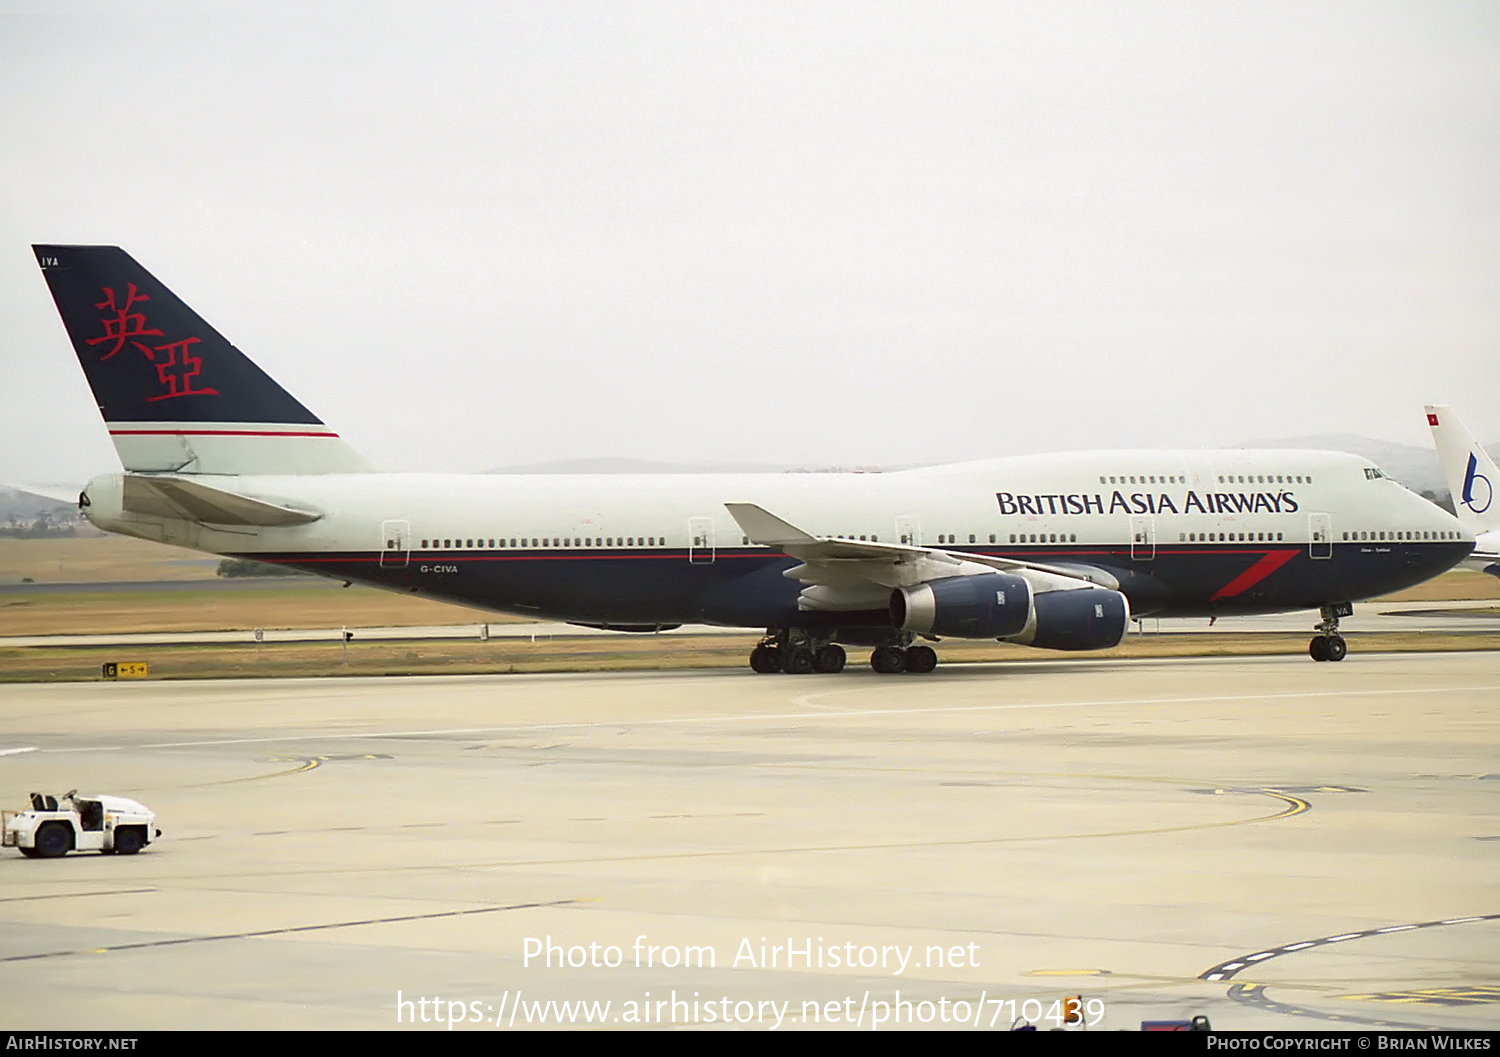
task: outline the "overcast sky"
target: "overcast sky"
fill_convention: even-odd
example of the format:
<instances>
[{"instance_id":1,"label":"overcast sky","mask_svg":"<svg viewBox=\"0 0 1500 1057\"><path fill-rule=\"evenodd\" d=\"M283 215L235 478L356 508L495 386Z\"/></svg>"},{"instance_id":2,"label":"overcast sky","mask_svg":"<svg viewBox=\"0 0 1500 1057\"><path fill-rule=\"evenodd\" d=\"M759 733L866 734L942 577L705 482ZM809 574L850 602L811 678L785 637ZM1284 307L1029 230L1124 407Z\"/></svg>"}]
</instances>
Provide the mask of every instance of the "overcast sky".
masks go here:
<instances>
[{"instance_id":1,"label":"overcast sky","mask_svg":"<svg viewBox=\"0 0 1500 1057\"><path fill-rule=\"evenodd\" d=\"M119 243L381 467L459 471L552 459L616 456L678 461L891 465L1077 448L1218 445L1339 430L1427 445L1422 402L1451 402L1484 441L1500 438L1500 4L1421 2L700 2L119 3L0 0L0 365L0 481L77 481L118 466L30 250L31 242Z\"/></svg>"}]
</instances>

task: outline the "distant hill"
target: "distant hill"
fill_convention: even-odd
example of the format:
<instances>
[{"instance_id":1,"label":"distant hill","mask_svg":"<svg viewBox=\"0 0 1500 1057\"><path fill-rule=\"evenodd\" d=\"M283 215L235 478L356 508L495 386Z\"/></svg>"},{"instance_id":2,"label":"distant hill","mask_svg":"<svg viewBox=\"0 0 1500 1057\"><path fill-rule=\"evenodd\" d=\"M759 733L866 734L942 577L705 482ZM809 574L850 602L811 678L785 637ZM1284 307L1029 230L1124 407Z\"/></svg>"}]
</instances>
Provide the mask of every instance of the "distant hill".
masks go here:
<instances>
[{"instance_id":1,"label":"distant hill","mask_svg":"<svg viewBox=\"0 0 1500 1057\"><path fill-rule=\"evenodd\" d=\"M56 526L70 525L79 520L76 502L66 502L50 498L18 488L0 486L0 526L30 525L41 522Z\"/></svg>"}]
</instances>

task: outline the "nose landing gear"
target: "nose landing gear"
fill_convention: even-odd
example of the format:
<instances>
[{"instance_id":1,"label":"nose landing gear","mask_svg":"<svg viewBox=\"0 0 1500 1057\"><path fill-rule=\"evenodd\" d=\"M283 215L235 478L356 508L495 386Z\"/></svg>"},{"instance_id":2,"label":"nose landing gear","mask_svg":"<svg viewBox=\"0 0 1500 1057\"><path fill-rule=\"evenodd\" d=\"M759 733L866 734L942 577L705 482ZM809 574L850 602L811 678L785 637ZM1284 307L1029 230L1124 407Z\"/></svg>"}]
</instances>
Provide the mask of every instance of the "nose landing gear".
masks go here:
<instances>
[{"instance_id":1,"label":"nose landing gear","mask_svg":"<svg viewBox=\"0 0 1500 1057\"><path fill-rule=\"evenodd\" d=\"M1314 627L1319 634L1309 641L1309 654L1316 662L1335 662L1342 661L1348 653L1346 641L1338 634L1339 618L1352 615L1352 603L1337 603L1330 605L1321 606L1320 614L1323 619Z\"/></svg>"}]
</instances>

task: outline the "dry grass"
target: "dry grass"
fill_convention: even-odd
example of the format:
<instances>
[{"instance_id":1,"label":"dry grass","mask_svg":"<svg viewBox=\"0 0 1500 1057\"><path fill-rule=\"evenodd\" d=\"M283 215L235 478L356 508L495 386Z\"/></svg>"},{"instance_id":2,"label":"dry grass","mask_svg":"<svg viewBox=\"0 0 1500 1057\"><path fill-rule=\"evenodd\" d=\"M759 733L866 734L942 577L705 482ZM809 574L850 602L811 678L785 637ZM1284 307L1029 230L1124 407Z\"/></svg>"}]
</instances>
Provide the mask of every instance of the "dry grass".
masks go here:
<instances>
[{"instance_id":1,"label":"dry grass","mask_svg":"<svg viewBox=\"0 0 1500 1057\"><path fill-rule=\"evenodd\" d=\"M213 579L220 558L198 552L117 535L90 535L74 538L33 540L0 538L0 583L16 582L28 577L38 583L89 583L169 581Z\"/></svg>"},{"instance_id":2,"label":"dry grass","mask_svg":"<svg viewBox=\"0 0 1500 1057\"><path fill-rule=\"evenodd\" d=\"M153 631L196 631L293 628L412 626L517 622L517 618L365 587L344 588L332 581L312 578L249 588L226 588L217 580L195 589L156 591L70 592L0 595L0 636L62 634L122 634Z\"/></svg>"},{"instance_id":3,"label":"dry grass","mask_svg":"<svg viewBox=\"0 0 1500 1057\"><path fill-rule=\"evenodd\" d=\"M254 587L228 587L216 574L219 557L121 536L107 535L53 540L0 539L0 584L29 578L36 583L118 584L123 583L196 582L194 589L7 594L0 586L0 636L59 634L122 634L149 631L196 631L271 628L406 626L513 622L523 619L361 586L345 588L337 581L308 577L256 581Z\"/></svg>"},{"instance_id":4,"label":"dry grass","mask_svg":"<svg viewBox=\"0 0 1500 1057\"><path fill-rule=\"evenodd\" d=\"M212 646L152 646L18 649L0 650L0 681L55 681L98 680L105 661L145 661L156 679L433 675L612 670L663 670L693 668L743 669L756 636L586 636L533 641L526 640L377 642L325 643ZM1133 636L1114 650L1066 655L991 642L944 642L942 663L1071 661L1200 656L1306 655L1306 634L1249 633L1243 634ZM1373 633L1348 636L1351 654L1416 650L1431 651L1500 649L1500 636L1491 634ZM850 649L850 667L865 665L866 652Z\"/></svg>"},{"instance_id":5,"label":"dry grass","mask_svg":"<svg viewBox=\"0 0 1500 1057\"><path fill-rule=\"evenodd\" d=\"M1492 576L1478 570L1458 569L1414 587L1379 598L1374 602L1435 601L1451 601L1493 599L1500 600L1500 577Z\"/></svg>"}]
</instances>

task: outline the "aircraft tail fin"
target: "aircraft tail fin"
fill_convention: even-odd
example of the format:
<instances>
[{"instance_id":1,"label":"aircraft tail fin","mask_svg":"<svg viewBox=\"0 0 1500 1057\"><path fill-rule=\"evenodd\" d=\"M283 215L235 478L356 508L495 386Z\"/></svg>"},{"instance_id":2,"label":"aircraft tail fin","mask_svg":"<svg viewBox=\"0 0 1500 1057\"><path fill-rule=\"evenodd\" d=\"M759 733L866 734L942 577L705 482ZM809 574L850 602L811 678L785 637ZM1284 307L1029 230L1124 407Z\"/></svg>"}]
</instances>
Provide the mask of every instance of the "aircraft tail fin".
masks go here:
<instances>
[{"instance_id":1,"label":"aircraft tail fin","mask_svg":"<svg viewBox=\"0 0 1500 1057\"><path fill-rule=\"evenodd\" d=\"M1500 529L1500 504L1495 503L1495 489L1500 483L1500 472L1487 452L1482 448L1448 405L1427 405L1425 409L1444 474L1452 494L1456 516L1465 527L1477 536Z\"/></svg>"},{"instance_id":2,"label":"aircraft tail fin","mask_svg":"<svg viewBox=\"0 0 1500 1057\"><path fill-rule=\"evenodd\" d=\"M125 470L195 474L308 474L368 471L370 465L337 435L123 250L113 246L35 245L33 249Z\"/></svg>"}]
</instances>

